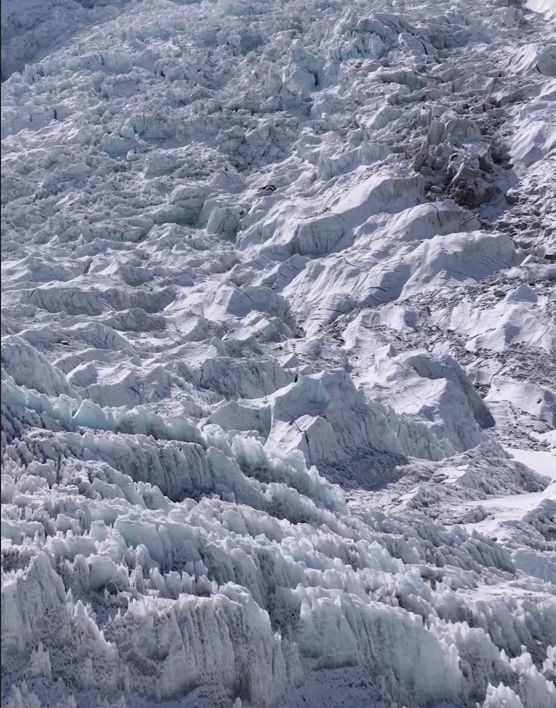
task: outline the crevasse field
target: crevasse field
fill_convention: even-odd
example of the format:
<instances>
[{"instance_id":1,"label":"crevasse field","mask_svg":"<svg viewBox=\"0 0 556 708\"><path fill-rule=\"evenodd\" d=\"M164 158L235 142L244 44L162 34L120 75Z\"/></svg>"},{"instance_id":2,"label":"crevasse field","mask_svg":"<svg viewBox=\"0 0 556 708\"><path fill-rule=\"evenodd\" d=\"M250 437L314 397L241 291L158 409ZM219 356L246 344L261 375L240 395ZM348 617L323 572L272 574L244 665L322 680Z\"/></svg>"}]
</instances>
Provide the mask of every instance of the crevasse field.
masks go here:
<instances>
[{"instance_id":1,"label":"crevasse field","mask_svg":"<svg viewBox=\"0 0 556 708\"><path fill-rule=\"evenodd\" d=\"M555 708L556 700L556 2L549 0L325 0L4 0L2 9L2 705L8 708L474 708Z\"/></svg>"}]
</instances>

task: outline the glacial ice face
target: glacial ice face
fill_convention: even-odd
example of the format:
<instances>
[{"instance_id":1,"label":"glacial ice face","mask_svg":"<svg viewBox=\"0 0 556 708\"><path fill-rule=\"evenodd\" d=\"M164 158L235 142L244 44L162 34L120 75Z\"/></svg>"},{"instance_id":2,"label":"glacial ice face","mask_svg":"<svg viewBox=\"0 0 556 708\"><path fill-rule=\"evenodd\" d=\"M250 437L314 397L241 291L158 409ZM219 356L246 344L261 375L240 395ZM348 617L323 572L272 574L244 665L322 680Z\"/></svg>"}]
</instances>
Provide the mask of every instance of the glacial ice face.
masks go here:
<instances>
[{"instance_id":1,"label":"glacial ice face","mask_svg":"<svg viewBox=\"0 0 556 708\"><path fill-rule=\"evenodd\" d=\"M183 707L411 706L553 708L556 648L554 246L554 30L546 0L523 3L469 0L446 3L249 1L4 0L2 4L3 100L2 143L2 703L13 708L56 706Z\"/></svg>"}]
</instances>

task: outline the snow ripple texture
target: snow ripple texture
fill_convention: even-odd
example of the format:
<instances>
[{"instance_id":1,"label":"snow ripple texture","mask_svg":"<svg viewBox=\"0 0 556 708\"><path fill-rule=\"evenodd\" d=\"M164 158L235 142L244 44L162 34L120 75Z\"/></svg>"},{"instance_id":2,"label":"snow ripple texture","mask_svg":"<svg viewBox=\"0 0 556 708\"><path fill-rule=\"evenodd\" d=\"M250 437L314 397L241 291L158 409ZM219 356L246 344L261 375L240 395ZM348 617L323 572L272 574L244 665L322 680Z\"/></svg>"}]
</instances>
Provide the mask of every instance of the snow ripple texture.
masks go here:
<instances>
[{"instance_id":1,"label":"snow ripple texture","mask_svg":"<svg viewBox=\"0 0 556 708\"><path fill-rule=\"evenodd\" d=\"M556 704L555 296L556 35L552 0L445 0L325 0L129 1L5 0L2 5L3 101L2 142L2 704L10 708L63 707L415 707L554 708Z\"/></svg>"}]
</instances>

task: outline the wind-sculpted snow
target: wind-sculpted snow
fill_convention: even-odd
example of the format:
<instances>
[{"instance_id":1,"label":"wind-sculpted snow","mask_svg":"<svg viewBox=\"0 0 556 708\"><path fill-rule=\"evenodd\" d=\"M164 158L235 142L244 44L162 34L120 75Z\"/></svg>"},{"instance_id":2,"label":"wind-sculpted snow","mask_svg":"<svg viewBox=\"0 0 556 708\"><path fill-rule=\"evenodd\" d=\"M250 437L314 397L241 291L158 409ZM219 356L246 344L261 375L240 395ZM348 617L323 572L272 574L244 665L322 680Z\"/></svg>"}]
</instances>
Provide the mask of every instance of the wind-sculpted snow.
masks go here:
<instances>
[{"instance_id":1,"label":"wind-sculpted snow","mask_svg":"<svg viewBox=\"0 0 556 708\"><path fill-rule=\"evenodd\" d=\"M414 707L553 708L556 704L556 492L555 155L556 38L550 1L456 0L449 2L219 0L215 2L31 0L3 3L2 245L2 703L11 708L62 707Z\"/></svg>"}]
</instances>

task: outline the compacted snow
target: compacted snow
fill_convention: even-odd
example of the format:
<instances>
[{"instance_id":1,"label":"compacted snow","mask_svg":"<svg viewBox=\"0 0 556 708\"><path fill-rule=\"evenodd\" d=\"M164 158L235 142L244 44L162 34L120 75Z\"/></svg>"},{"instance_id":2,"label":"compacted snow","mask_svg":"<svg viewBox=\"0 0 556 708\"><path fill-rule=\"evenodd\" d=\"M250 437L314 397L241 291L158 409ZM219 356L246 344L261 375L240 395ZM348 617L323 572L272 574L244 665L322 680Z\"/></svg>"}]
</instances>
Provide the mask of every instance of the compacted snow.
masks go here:
<instances>
[{"instance_id":1,"label":"compacted snow","mask_svg":"<svg viewBox=\"0 0 556 708\"><path fill-rule=\"evenodd\" d=\"M3 109L2 132L2 704L10 708L61 707L307 708L454 707L554 708L556 704L556 189L556 40L554 0L264 0L27 0L2 2Z\"/></svg>"}]
</instances>

